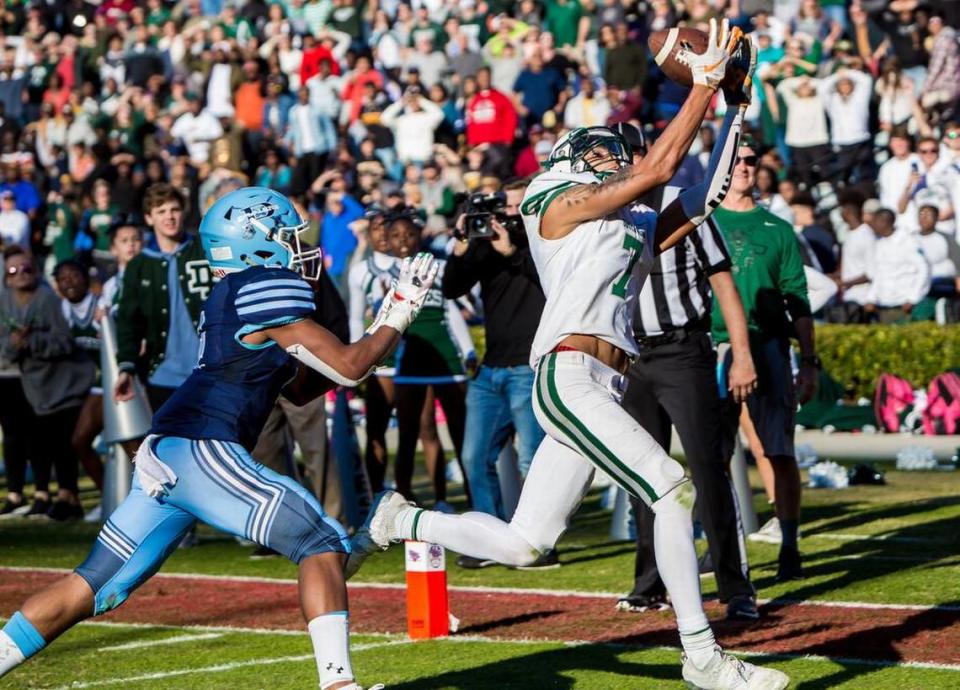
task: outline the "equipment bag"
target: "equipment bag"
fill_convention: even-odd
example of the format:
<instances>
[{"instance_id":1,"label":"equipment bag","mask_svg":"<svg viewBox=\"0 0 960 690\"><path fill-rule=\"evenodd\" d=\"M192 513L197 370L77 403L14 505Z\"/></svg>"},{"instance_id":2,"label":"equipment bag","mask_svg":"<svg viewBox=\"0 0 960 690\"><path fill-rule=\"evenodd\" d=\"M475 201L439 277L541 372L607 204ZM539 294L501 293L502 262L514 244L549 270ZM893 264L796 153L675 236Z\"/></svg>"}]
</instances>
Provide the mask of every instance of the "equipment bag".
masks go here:
<instances>
[{"instance_id":1,"label":"equipment bag","mask_svg":"<svg viewBox=\"0 0 960 690\"><path fill-rule=\"evenodd\" d=\"M957 433L960 426L960 376L952 372L947 372L936 376L929 384L927 405L922 416L923 430L926 435L948 435Z\"/></svg>"},{"instance_id":2,"label":"equipment bag","mask_svg":"<svg viewBox=\"0 0 960 690\"><path fill-rule=\"evenodd\" d=\"M878 428L891 433L899 432L903 421L913 408L914 396L912 387L906 380L891 374L881 374L878 380L874 400L874 407Z\"/></svg>"}]
</instances>

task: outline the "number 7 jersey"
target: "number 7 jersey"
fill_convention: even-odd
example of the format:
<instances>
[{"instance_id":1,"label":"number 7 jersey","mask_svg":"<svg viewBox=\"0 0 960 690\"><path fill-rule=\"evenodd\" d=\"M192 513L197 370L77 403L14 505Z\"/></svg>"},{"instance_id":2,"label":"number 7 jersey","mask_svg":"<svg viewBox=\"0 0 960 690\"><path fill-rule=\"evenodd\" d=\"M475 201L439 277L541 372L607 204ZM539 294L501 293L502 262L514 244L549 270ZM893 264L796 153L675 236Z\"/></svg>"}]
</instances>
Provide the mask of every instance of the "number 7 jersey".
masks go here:
<instances>
[{"instance_id":1,"label":"number 7 jersey","mask_svg":"<svg viewBox=\"0 0 960 690\"><path fill-rule=\"evenodd\" d=\"M531 349L531 366L535 367L539 358L553 350L565 337L576 334L595 336L635 356L638 352L633 333L633 323L639 292L653 265L657 213L640 203L623 209L602 219L584 222L562 239L548 240L540 236L540 225L546 209L564 191L580 184L599 184L601 180L590 173L564 173L547 171L534 179L526 191L520 208L533 257L547 301Z\"/></svg>"}]
</instances>

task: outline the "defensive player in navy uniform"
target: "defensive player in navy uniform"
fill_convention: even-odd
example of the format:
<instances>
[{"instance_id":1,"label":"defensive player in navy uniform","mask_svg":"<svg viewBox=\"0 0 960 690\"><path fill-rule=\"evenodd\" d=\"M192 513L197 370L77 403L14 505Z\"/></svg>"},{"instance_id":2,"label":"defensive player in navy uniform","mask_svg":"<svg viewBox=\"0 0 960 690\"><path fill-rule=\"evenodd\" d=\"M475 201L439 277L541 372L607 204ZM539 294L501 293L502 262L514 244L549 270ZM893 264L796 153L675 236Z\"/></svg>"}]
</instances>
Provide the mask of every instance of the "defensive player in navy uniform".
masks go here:
<instances>
[{"instance_id":1,"label":"defensive player in navy uniform","mask_svg":"<svg viewBox=\"0 0 960 690\"><path fill-rule=\"evenodd\" d=\"M407 260L365 337L347 346L309 318L314 309L314 292L305 279L317 279L322 263L319 250L303 248L299 236L307 225L287 198L266 188L245 188L226 195L211 207L201 223L200 236L209 263L220 279L205 304L200 324L200 351L195 371L154 416L151 432L137 453L132 492L106 522L86 560L72 573L28 599L0 631L0 677L19 665L77 622L120 606L131 592L156 572L197 519L282 553L299 566L300 604L315 650L321 686L324 690L360 690L354 679L349 658L346 577L354 568L348 561L350 542L342 527L326 515L317 500L294 481L258 464L249 454L279 393L302 405L334 384L356 385L397 345L401 334L415 319L436 275L436 265L426 253Z\"/></svg>"}]
</instances>

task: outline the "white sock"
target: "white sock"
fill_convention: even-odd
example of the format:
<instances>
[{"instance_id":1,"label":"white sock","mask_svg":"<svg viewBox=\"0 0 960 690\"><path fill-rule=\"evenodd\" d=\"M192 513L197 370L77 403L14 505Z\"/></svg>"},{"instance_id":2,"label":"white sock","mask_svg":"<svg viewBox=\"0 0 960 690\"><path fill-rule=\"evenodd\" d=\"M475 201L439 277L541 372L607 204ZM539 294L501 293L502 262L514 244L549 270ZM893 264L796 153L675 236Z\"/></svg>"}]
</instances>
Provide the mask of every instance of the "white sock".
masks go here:
<instances>
[{"instance_id":1,"label":"white sock","mask_svg":"<svg viewBox=\"0 0 960 690\"><path fill-rule=\"evenodd\" d=\"M535 560L540 552L530 544L506 523L498 518L482 512L468 512L457 516L431 511L422 511L416 521L416 535L409 528L399 530L402 536L440 545L462 554L478 558L492 560L507 565L527 565ZM409 515L400 515L398 527L411 526L415 519ZM411 514L415 511L404 511Z\"/></svg>"},{"instance_id":2,"label":"white sock","mask_svg":"<svg viewBox=\"0 0 960 690\"><path fill-rule=\"evenodd\" d=\"M673 496L667 495L652 505L655 514L654 527L654 542L657 566L661 577L668 592L675 612L683 649L697 667L702 668L712 659L715 641L703 608L690 510Z\"/></svg>"},{"instance_id":3,"label":"white sock","mask_svg":"<svg viewBox=\"0 0 960 690\"><path fill-rule=\"evenodd\" d=\"M354 680L349 651L349 619L347 611L338 611L321 615L310 621L307 626L313 645L318 668L321 690L335 683Z\"/></svg>"},{"instance_id":4,"label":"white sock","mask_svg":"<svg viewBox=\"0 0 960 690\"><path fill-rule=\"evenodd\" d=\"M21 664L25 661L25 657L20 649L7 633L0 631L0 678Z\"/></svg>"}]
</instances>

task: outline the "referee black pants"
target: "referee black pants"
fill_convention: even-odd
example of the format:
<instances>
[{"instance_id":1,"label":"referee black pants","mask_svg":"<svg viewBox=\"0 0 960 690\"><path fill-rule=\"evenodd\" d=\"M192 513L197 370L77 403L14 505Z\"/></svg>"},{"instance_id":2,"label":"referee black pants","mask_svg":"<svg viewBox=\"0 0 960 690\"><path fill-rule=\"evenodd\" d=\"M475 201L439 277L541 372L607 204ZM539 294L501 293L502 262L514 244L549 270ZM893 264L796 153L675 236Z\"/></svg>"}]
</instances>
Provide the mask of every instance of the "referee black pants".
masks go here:
<instances>
[{"instance_id":1,"label":"referee black pants","mask_svg":"<svg viewBox=\"0 0 960 690\"><path fill-rule=\"evenodd\" d=\"M671 422L677 429L697 493L698 511L708 540L721 600L726 601L738 594L755 595L749 576L745 550L739 530L732 484L721 450L722 428L721 409L716 376L716 357L709 335L705 333L679 334L676 341L643 350L628 372L629 381L622 405L666 450L670 448ZM637 553L633 594L661 594L666 591L657 570L654 552L653 513L642 501L631 499L637 526Z\"/></svg>"}]
</instances>

